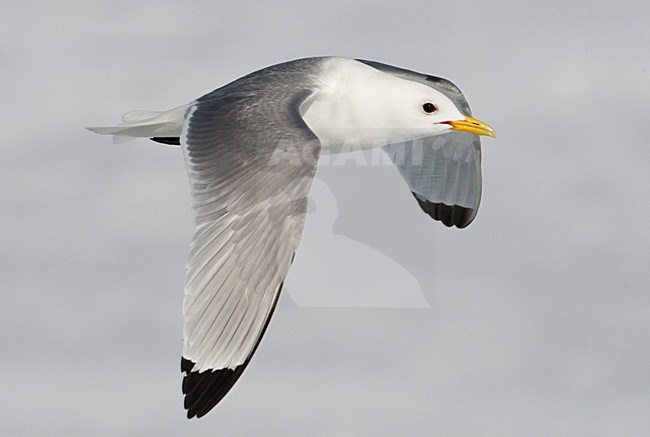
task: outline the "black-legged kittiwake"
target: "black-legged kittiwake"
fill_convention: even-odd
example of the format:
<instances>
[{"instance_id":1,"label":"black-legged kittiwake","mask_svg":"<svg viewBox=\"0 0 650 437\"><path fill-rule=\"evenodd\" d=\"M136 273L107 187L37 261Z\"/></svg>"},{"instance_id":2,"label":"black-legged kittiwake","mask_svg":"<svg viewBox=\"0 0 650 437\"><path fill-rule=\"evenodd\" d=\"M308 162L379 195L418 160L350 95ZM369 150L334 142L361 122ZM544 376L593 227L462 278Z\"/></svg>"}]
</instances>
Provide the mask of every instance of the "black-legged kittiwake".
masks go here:
<instances>
[{"instance_id":1,"label":"black-legged kittiwake","mask_svg":"<svg viewBox=\"0 0 650 437\"><path fill-rule=\"evenodd\" d=\"M318 57L287 62L256 71L180 107L163 112L133 111L125 114L119 126L88 128L95 133L114 135L115 143L142 136L161 143L182 146L189 177L196 229L187 270L184 301L183 388L188 418L204 416L223 398L247 366L268 325L300 239L306 213L308 194L320 154L382 147L397 166L421 208L433 218L450 227L464 228L475 219L481 196L481 153L479 135L496 136L488 125L472 117L466 99L455 85L444 79L369 61L334 57Z\"/></svg>"}]
</instances>

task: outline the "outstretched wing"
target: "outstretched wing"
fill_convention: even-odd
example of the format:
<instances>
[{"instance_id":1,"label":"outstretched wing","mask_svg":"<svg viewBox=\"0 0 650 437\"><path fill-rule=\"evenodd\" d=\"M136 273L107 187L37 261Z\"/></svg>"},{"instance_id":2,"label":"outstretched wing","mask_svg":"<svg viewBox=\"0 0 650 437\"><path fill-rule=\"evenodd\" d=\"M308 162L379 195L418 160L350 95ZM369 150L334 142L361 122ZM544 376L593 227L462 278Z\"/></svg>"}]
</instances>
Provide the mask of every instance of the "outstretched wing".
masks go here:
<instances>
[{"instance_id":1,"label":"outstretched wing","mask_svg":"<svg viewBox=\"0 0 650 437\"><path fill-rule=\"evenodd\" d=\"M437 136L405 143L384 146L383 150L389 155L408 184L420 207L429 215L449 227L454 226L461 228L468 226L476 216L481 198L481 147L479 135L456 131ZM442 78L423 74L371 61L359 60L369 66L405 79L421 83L431 87L449 97L464 115L471 116L469 105L460 90L451 82Z\"/></svg>"},{"instance_id":2,"label":"outstretched wing","mask_svg":"<svg viewBox=\"0 0 650 437\"><path fill-rule=\"evenodd\" d=\"M453 132L447 134L411 141L404 144L393 144L382 147L390 157L407 183L419 205L427 214L449 227L453 226L463 228L470 224L476 216L481 196L481 170L480 166L481 156L480 144L477 136L469 133Z\"/></svg>"},{"instance_id":3,"label":"outstretched wing","mask_svg":"<svg viewBox=\"0 0 650 437\"><path fill-rule=\"evenodd\" d=\"M300 238L306 214L307 198L320 150L320 143L300 117L298 108L309 92L260 89L241 92L231 88L227 94L218 90L197 100L188 110L181 140L190 182L196 228L187 269L184 305L183 389L188 418L203 416L221 400L242 373L259 343L271 316Z\"/></svg>"}]
</instances>

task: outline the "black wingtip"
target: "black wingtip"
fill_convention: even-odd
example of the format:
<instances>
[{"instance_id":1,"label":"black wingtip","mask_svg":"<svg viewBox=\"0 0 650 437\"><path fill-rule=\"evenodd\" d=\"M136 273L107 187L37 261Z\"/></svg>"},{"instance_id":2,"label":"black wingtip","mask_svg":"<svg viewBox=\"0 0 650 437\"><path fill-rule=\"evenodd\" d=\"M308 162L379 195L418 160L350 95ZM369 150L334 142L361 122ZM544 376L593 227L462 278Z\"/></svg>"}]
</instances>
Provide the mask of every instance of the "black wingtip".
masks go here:
<instances>
[{"instance_id":1,"label":"black wingtip","mask_svg":"<svg viewBox=\"0 0 650 437\"><path fill-rule=\"evenodd\" d=\"M175 145L180 146L180 138L178 137L153 137L149 139L151 140L160 143L170 145Z\"/></svg>"},{"instance_id":2,"label":"black wingtip","mask_svg":"<svg viewBox=\"0 0 650 437\"><path fill-rule=\"evenodd\" d=\"M191 419L195 417L200 418L209 412L228 392L242 374L248 362L247 362L233 369L221 369L213 371L195 372L191 371L195 363L183 357L181 363L181 368L186 374L183 379L182 390L185 396L184 402L184 406L187 411L187 418Z\"/></svg>"},{"instance_id":3,"label":"black wingtip","mask_svg":"<svg viewBox=\"0 0 650 437\"><path fill-rule=\"evenodd\" d=\"M467 227L473 220L475 215L473 209L462 207L458 205L448 205L441 203L432 203L425 199L421 199L416 193L412 193L423 211L436 220L442 222L445 226L450 227L455 226L460 229Z\"/></svg>"},{"instance_id":4,"label":"black wingtip","mask_svg":"<svg viewBox=\"0 0 650 437\"><path fill-rule=\"evenodd\" d=\"M182 385L182 391L185 396L184 403L184 407L187 411L187 419L201 418L214 408L229 391L241 375L249 363L261 340L268 326L276 306L283 284L280 284L279 288L265 324L255 345L245 362L234 369L227 369L207 370L202 372L192 371L196 363L184 357L181 360L181 371L185 373Z\"/></svg>"}]
</instances>

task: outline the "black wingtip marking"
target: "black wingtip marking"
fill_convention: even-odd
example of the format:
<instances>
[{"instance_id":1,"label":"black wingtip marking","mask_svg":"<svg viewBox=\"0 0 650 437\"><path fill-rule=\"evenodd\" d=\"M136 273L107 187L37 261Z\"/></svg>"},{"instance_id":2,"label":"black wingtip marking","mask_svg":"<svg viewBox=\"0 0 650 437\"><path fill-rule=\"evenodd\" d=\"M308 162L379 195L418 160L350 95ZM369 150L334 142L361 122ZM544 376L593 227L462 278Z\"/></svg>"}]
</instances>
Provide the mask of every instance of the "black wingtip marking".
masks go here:
<instances>
[{"instance_id":1,"label":"black wingtip marking","mask_svg":"<svg viewBox=\"0 0 650 437\"><path fill-rule=\"evenodd\" d=\"M191 372L196 364L182 356L181 363L181 371L185 373L182 385L182 391L185 396L184 403L184 407L187 411L187 418L192 419L193 417L200 418L207 414L211 409L215 407L228 392L239 378L249 363L253 355L258 347L271 319L277 303L283 284L280 285L268 317L257 341L246 361L242 364L234 369L221 369L212 371L196 372Z\"/></svg>"},{"instance_id":2,"label":"black wingtip marking","mask_svg":"<svg viewBox=\"0 0 650 437\"><path fill-rule=\"evenodd\" d=\"M178 137L153 137L149 139L153 140L152 141L164 144L171 145L176 145L180 146L180 138Z\"/></svg>"},{"instance_id":3,"label":"black wingtip marking","mask_svg":"<svg viewBox=\"0 0 650 437\"><path fill-rule=\"evenodd\" d=\"M199 373L185 370L186 374L183 379L182 390L185 396L184 403L188 419L195 417L200 418L209 412L227 393L241 375L247 364L246 363L234 369L222 369L215 371L207 371ZM182 357L182 367L186 369L192 369L195 363Z\"/></svg>"},{"instance_id":4,"label":"black wingtip marking","mask_svg":"<svg viewBox=\"0 0 650 437\"><path fill-rule=\"evenodd\" d=\"M448 205L441 203L433 203L419 197L416 193L412 193L423 211L436 220L442 222L445 226L450 227L455 226L460 229L467 227L474 220L474 209L462 207L458 205Z\"/></svg>"}]
</instances>

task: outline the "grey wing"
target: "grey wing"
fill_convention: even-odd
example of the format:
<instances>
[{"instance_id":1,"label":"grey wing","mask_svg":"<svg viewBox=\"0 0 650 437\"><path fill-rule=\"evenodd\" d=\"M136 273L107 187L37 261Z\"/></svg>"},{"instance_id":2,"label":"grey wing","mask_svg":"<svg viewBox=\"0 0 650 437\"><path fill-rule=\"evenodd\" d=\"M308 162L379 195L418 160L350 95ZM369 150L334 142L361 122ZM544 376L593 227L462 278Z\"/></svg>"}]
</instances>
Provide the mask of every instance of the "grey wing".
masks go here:
<instances>
[{"instance_id":1,"label":"grey wing","mask_svg":"<svg viewBox=\"0 0 650 437\"><path fill-rule=\"evenodd\" d=\"M184 304L183 389L188 418L203 416L220 401L242 373L259 343L271 316L300 238L305 218L308 194L321 145L299 116L298 108L305 94L289 96L277 95L264 101L246 96L227 97L216 94L198 100L188 110L181 140L190 182L196 228L187 269Z\"/></svg>"},{"instance_id":2,"label":"grey wing","mask_svg":"<svg viewBox=\"0 0 650 437\"><path fill-rule=\"evenodd\" d=\"M463 132L451 132L442 135L397 145L384 146L383 150L389 155L408 184L416 200L425 213L449 227L454 226L461 228L468 226L476 216L481 198L481 145L479 136ZM444 94L454 102L464 115L471 116L469 104L459 89L451 82L443 78L422 74L372 61L358 60L372 67L405 79L421 83L431 87Z\"/></svg>"},{"instance_id":3,"label":"grey wing","mask_svg":"<svg viewBox=\"0 0 650 437\"><path fill-rule=\"evenodd\" d=\"M454 132L413 141L402 144L393 144L382 147L390 157L407 183L419 205L428 215L449 227L454 226L461 228L468 226L476 216L481 197L481 156L480 143L476 135L462 132Z\"/></svg>"}]
</instances>

